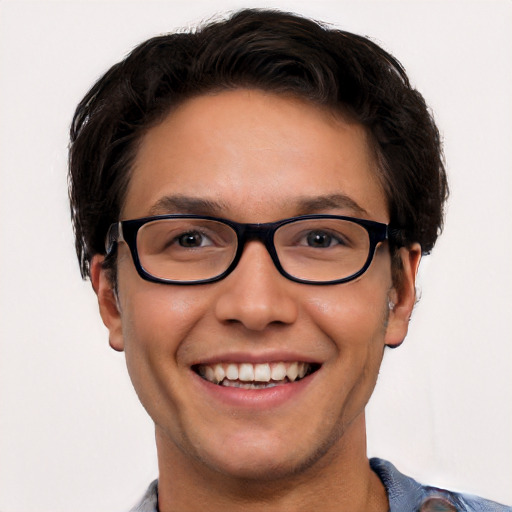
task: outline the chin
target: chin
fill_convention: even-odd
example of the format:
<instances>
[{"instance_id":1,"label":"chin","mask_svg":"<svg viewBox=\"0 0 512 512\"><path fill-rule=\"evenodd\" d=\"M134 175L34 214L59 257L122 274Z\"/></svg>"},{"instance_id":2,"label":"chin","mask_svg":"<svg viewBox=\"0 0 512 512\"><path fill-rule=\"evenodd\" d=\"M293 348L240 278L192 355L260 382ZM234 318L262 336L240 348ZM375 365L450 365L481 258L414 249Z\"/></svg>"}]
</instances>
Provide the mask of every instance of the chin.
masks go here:
<instances>
[{"instance_id":1,"label":"chin","mask_svg":"<svg viewBox=\"0 0 512 512\"><path fill-rule=\"evenodd\" d=\"M258 436L257 440L234 440L230 443L220 443L221 449L208 453L198 454L202 462L218 473L240 480L264 483L293 478L303 474L321 462L339 438L339 435L332 434L325 439L323 443L318 443L317 435L310 442L294 440L289 435L287 440L279 439L266 439L262 436Z\"/></svg>"},{"instance_id":2,"label":"chin","mask_svg":"<svg viewBox=\"0 0 512 512\"><path fill-rule=\"evenodd\" d=\"M258 460L253 460L249 463L240 460L234 461L223 461L219 463L215 469L225 476L229 476L233 479L256 483L274 482L280 480L288 479L302 473L310 465L308 461L300 460L279 460L272 456L262 457Z\"/></svg>"}]
</instances>

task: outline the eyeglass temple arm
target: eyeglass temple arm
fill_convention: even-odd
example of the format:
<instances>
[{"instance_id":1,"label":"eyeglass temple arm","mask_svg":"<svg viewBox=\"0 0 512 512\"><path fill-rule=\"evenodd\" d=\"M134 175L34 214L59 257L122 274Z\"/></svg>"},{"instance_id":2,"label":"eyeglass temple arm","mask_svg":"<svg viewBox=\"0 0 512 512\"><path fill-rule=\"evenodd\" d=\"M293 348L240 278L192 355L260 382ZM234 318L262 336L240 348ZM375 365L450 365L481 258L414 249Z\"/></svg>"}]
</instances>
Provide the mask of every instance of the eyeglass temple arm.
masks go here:
<instances>
[{"instance_id":1,"label":"eyeglass temple arm","mask_svg":"<svg viewBox=\"0 0 512 512\"><path fill-rule=\"evenodd\" d=\"M121 241L125 241L123 234L122 223L120 220L119 222L112 224L108 230L105 242L105 249L107 256L113 251L115 244Z\"/></svg>"},{"instance_id":2,"label":"eyeglass temple arm","mask_svg":"<svg viewBox=\"0 0 512 512\"><path fill-rule=\"evenodd\" d=\"M405 232L403 229L395 228L388 226L388 239L397 247L401 247L406 245L406 241Z\"/></svg>"}]
</instances>

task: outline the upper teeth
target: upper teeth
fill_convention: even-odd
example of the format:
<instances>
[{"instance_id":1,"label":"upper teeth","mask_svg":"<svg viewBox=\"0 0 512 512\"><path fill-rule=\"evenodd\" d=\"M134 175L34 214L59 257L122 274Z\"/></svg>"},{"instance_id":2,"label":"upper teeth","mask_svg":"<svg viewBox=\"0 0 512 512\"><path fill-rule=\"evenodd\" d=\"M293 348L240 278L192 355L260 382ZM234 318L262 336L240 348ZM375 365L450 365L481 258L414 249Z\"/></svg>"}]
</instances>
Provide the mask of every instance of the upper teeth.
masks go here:
<instances>
[{"instance_id":1,"label":"upper teeth","mask_svg":"<svg viewBox=\"0 0 512 512\"><path fill-rule=\"evenodd\" d=\"M287 379L292 382L299 378L304 377L310 368L310 364L303 362L275 362L271 363L260 363L256 364L248 363L219 363L211 365L200 365L197 372L207 380L218 384L224 380L232 381L255 382L278 382Z\"/></svg>"}]
</instances>

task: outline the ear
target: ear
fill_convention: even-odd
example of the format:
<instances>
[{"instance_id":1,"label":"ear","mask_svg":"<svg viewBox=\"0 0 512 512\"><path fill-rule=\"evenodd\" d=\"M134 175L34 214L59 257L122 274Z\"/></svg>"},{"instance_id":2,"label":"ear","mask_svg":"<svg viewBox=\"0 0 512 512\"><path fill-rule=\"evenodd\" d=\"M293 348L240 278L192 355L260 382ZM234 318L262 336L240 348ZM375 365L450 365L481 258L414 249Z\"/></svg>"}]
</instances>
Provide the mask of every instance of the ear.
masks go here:
<instances>
[{"instance_id":1,"label":"ear","mask_svg":"<svg viewBox=\"0 0 512 512\"><path fill-rule=\"evenodd\" d=\"M407 248L401 248L398 255L401 259L402 265L401 275L398 283L396 283L390 291L389 298L389 314L385 340L386 345L393 348L398 347L403 341L408 331L409 322L416 299L416 277L421 257L421 246L417 243Z\"/></svg>"},{"instance_id":2,"label":"ear","mask_svg":"<svg viewBox=\"0 0 512 512\"><path fill-rule=\"evenodd\" d=\"M90 273L92 285L98 299L99 309L102 320L109 331L109 342L111 347L115 350L120 351L124 351L124 343L122 333L122 327L120 310L117 297L106 271L103 267L104 256L100 255L95 255L92 259L90 267Z\"/></svg>"}]
</instances>

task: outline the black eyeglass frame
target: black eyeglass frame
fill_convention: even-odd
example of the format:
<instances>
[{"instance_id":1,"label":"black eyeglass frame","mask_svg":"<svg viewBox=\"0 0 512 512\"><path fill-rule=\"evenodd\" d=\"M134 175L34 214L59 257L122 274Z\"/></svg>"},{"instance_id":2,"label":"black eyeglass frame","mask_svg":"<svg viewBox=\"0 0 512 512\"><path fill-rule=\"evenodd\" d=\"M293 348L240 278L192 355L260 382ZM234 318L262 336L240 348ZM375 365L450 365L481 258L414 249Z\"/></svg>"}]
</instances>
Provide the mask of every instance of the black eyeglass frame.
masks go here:
<instances>
[{"instance_id":1,"label":"black eyeglass frame","mask_svg":"<svg viewBox=\"0 0 512 512\"><path fill-rule=\"evenodd\" d=\"M111 224L107 233L105 246L106 250L106 258L111 257L115 250L118 242L123 241L128 245L136 269L141 278L148 281L161 284L190 285L211 283L224 279L235 269L240 260L247 241L256 240L264 244L277 270L286 278L299 283L317 285L326 285L346 283L355 279L364 274L371 264L378 244L386 240L396 239L401 231L392 228L387 224L369 220L345 216L316 214L293 217L270 223L239 223L226 219L209 216L186 214L168 214L121 221ZM232 262L224 272L211 278L191 281L179 281L159 278L152 275L145 270L140 261L137 248L137 235L140 228L146 223L167 219L201 219L218 222L230 227L237 235L237 249ZM347 277L329 281L313 281L298 278L286 272L281 265L274 243L275 232L284 225L298 221L313 219L335 219L349 221L364 227L368 233L370 242L367 258L362 268L357 272Z\"/></svg>"}]
</instances>

